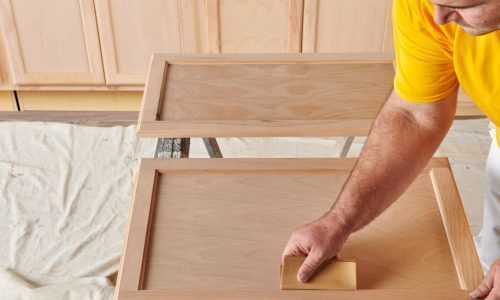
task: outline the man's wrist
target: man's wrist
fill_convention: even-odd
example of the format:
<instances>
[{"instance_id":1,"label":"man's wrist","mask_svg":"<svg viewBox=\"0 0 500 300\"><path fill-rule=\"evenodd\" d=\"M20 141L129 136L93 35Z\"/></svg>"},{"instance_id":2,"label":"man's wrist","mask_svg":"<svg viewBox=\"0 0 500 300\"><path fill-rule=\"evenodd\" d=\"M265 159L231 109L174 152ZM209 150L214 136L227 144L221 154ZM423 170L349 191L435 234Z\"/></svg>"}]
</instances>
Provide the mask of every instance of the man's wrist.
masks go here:
<instances>
[{"instance_id":1,"label":"man's wrist","mask_svg":"<svg viewBox=\"0 0 500 300\"><path fill-rule=\"evenodd\" d=\"M333 208L322 217L323 222L329 227L333 229L336 233L341 235L348 236L356 230L356 225L340 211L337 209Z\"/></svg>"}]
</instances>

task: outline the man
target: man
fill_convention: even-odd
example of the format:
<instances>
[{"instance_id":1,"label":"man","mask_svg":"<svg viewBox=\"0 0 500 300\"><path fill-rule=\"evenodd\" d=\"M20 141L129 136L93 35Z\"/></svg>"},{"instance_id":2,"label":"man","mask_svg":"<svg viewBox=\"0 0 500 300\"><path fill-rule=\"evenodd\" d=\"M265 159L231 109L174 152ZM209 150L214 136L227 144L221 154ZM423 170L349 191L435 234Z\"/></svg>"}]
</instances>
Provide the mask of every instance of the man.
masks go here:
<instances>
[{"instance_id":1,"label":"man","mask_svg":"<svg viewBox=\"0 0 500 300\"><path fill-rule=\"evenodd\" d=\"M299 281L306 282L322 262L335 256L351 234L365 226L392 204L405 190L422 170L444 138L453 121L456 107L457 91L459 83L497 127L496 141L500 142L500 44L500 0L394 0L393 14L396 62L395 91L377 116L361 156L333 207L319 219L296 230L285 247L283 256L307 256L297 275ZM488 159L486 180L487 185L483 227L478 240L478 250L483 266L488 272L482 284L472 293L470 297L487 297L500 300L500 149L494 138Z\"/></svg>"}]
</instances>

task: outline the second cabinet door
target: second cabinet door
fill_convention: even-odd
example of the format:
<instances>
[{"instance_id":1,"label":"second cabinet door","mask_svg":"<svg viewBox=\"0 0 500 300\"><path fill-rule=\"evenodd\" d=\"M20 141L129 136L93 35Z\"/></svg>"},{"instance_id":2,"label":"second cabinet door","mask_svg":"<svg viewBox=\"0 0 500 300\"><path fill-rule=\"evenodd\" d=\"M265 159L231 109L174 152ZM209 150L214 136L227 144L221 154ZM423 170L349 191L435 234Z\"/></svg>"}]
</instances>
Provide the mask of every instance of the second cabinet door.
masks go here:
<instances>
[{"instance_id":1,"label":"second cabinet door","mask_svg":"<svg viewBox=\"0 0 500 300\"><path fill-rule=\"evenodd\" d=\"M93 0L47 0L41 1L19 0L0 0L0 22L7 43L8 55L12 67L14 83L21 85L46 85L50 84L61 85L104 84L104 80L94 8Z\"/></svg>"},{"instance_id":2,"label":"second cabinet door","mask_svg":"<svg viewBox=\"0 0 500 300\"><path fill-rule=\"evenodd\" d=\"M378 52L393 53L393 48L392 27L391 16L392 0L305 0L304 5L303 52L313 53L336 52Z\"/></svg>"},{"instance_id":3,"label":"second cabinet door","mask_svg":"<svg viewBox=\"0 0 500 300\"><path fill-rule=\"evenodd\" d=\"M257 1L237 0L153 0L149 1L131 0L95 0L97 17L107 84L122 84L141 85L145 83L148 64L152 53L274 53L301 52L303 0L261 0Z\"/></svg>"},{"instance_id":4,"label":"second cabinet door","mask_svg":"<svg viewBox=\"0 0 500 300\"><path fill-rule=\"evenodd\" d=\"M100 36L101 46L107 84L134 84L141 85L145 83L146 75L150 57L152 53L183 53L207 52L205 16L205 1L179 0L154 0L149 1L133 0L95 0L96 12Z\"/></svg>"}]
</instances>

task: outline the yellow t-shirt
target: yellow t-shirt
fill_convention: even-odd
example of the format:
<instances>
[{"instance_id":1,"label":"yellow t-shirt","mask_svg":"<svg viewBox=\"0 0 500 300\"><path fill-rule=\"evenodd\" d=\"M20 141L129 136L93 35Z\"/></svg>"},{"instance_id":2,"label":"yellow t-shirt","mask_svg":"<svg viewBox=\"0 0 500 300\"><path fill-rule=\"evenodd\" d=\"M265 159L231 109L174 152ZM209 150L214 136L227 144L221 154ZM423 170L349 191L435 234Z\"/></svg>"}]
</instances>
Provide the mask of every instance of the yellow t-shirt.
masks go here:
<instances>
[{"instance_id":1,"label":"yellow t-shirt","mask_svg":"<svg viewBox=\"0 0 500 300\"><path fill-rule=\"evenodd\" d=\"M443 25L436 24L434 20L434 8L430 0L394 0L393 10L394 34L396 61L396 75L394 81L394 87L399 96L407 101L418 102L431 102L440 100L453 92L460 85L476 104L497 127L497 141L500 145L500 83L500 30L481 36L472 36L467 33L459 26L454 23Z\"/></svg>"}]
</instances>

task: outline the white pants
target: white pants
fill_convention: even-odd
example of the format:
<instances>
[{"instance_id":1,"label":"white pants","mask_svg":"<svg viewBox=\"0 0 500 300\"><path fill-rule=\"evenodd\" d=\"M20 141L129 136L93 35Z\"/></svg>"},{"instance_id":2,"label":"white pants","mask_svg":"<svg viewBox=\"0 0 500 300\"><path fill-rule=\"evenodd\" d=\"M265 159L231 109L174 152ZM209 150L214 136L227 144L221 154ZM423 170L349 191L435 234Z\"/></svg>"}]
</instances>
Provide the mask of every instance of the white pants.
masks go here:
<instances>
[{"instance_id":1,"label":"white pants","mask_svg":"<svg viewBox=\"0 0 500 300\"><path fill-rule=\"evenodd\" d=\"M483 226L478 238L478 254L484 269L488 270L493 261L500 257L500 149L494 137L487 160L486 166L485 189L485 197L483 221Z\"/></svg>"}]
</instances>

